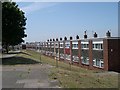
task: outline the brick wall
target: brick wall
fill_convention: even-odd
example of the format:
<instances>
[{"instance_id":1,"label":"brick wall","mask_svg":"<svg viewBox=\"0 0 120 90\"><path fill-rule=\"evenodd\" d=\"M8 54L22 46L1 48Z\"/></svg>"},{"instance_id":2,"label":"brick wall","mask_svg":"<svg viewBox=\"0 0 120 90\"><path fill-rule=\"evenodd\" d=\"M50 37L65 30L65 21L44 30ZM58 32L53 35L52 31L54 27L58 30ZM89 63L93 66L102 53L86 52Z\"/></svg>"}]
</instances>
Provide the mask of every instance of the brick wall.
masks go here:
<instances>
[{"instance_id":1,"label":"brick wall","mask_svg":"<svg viewBox=\"0 0 120 90\"><path fill-rule=\"evenodd\" d=\"M120 48L119 50L120 43L120 39L109 39L107 40L108 44L108 70L110 70L120 72Z\"/></svg>"},{"instance_id":2,"label":"brick wall","mask_svg":"<svg viewBox=\"0 0 120 90\"><path fill-rule=\"evenodd\" d=\"M93 54L93 39L90 39L88 40L89 44L89 48L86 53L86 49L85 51L84 49L85 55L88 54L87 56L89 57L89 65L85 64L82 63L81 59L82 53L81 44L81 40L77 40L76 42L78 42L78 49L76 49L76 53L78 54L76 54L79 58L79 59L78 63L73 63L75 64L79 65L78 66L87 68L92 69L102 69L107 70L120 72L120 52L119 48L120 44L120 39L112 38L104 38L103 41L103 49L101 57L103 57L103 60L104 64L103 68L98 67L94 66L93 65L93 58L95 58L95 56L101 56L96 54L100 54L95 52ZM64 58L63 59L66 63L67 61L65 57L66 52L65 45L65 41L61 41L63 44L62 52L61 53L61 49L59 45L60 45L60 42L58 42L59 46L58 44L58 48L55 49L54 47L53 53L54 52L58 51L59 54L62 53L64 54ZM71 60L67 62L73 62L72 54L73 56L72 43L74 41L67 40L67 42L70 42L69 54L71 55L70 59ZM58 60L60 60L60 54L58 57ZM98 39L96 38L95 40L97 41ZM51 47L50 45L50 49L51 51ZM51 43L50 44L51 46Z\"/></svg>"},{"instance_id":3,"label":"brick wall","mask_svg":"<svg viewBox=\"0 0 120 90\"><path fill-rule=\"evenodd\" d=\"M104 66L104 70L108 70L108 43L107 39L104 39L103 42L103 56Z\"/></svg>"}]
</instances>

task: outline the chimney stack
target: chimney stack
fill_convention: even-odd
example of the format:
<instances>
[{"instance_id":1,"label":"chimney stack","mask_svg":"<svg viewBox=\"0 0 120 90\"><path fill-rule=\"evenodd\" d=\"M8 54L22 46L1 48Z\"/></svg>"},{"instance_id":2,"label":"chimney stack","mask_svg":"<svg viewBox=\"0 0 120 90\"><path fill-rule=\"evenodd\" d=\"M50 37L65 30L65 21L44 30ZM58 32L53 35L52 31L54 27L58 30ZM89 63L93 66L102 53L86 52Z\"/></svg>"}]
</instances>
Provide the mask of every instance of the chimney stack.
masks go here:
<instances>
[{"instance_id":1,"label":"chimney stack","mask_svg":"<svg viewBox=\"0 0 120 90\"><path fill-rule=\"evenodd\" d=\"M55 39L52 40L55 41Z\"/></svg>"},{"instance_id":2,"label":"chimney stack","mask_svg":"<svg viewBox=\"0 0 120 90\"><path fill-rule=\"evenodd\" d=\"M77 34L76 39L79 39L79 36Z\"/></svg>"},{"instance_id":3,"label":"chimney stack","mask_svg":"<svg viewBox=\"0 0 120 90\"><path fill-rule=\"evenodd\" d=\"M67 40L67 37L64 37L64 40Z\"/></svg>"},{"instance_id":4,"label":"chimney stack","mask_svg":"<svg viewBox=\"0 0 120 90\"><path fill-rule=\"evenodd\" d=\"M62 38L60 38L60 41L62 41Z\"/></svg>"},{"instance_id":5,"label":"chimney stack","mask_svg":"<svg viewBox=\"0 0 120 90\"><path fill-rule=\"evenodd\" d=\"M107 37L111 37L111 33L108 31L106 34Z\"/></svg>"},{"instance_id":6,"label":"chimney stack","mask_svg":"<svg viewBox=\"0 0 120 90\"><path fill-rule=\"evenodd\" d=\"M56 41L58 41L58 38L56 38Z\"/></svg>"},{"instance_id":7,"label":"chimney stack","mask_svg":"<svg viewBox=\"0 0 120 90\"><path fill-rule=\"evenodd\" d=\"M97 35L95 31L94 36L94 38L97 38Z\"/></svg>"},{"instance_id":8,"label":"chimney stack","mask_svg":"<svg viewBox=\"0 0 120 90\"><path fill-rule=\"evenodd\" d=\"M70 35L70 40L72 40L72 37Z\"/></svg>"},{"instance_id":9,"label":"chimney stack","mask_svg":"<svg viewBox=\"0 0 120 90\"><path fill-rule=\"evenodd\" d=\"M52 39L49 40L52 41Z\"/></svg>"},{"instance_id":10,"label":"chimney stack","mask_svg":"<svg viewBox=\"0 0 120 90\"><path fill-rule=\"evenodd\" d=\"M84 39L87 39L86 30L84 33Z\"/></svg>"}]
</instances>

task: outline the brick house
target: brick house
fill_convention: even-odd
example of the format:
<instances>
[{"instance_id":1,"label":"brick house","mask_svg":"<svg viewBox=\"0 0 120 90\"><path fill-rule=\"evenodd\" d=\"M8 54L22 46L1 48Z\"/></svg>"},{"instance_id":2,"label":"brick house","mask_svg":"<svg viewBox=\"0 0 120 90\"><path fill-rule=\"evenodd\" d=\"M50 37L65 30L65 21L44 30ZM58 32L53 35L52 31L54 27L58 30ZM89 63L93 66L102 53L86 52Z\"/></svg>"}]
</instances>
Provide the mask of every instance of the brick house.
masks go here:
<instances>
[{"instance_id":1,"label":"brick house","mask_svg":"<svg viewBox=\"0 0 120 90\"><path fill-rule=\"evenodd\" d=\"M42 42L40 43L39 48L40 50L44 51L44 54L50 56L55 57L55 59L59 60L63 60L67 62L71 62L72 64L76 64L80 66L80 67L84 67L90 69L100 69L109 71L113 71L120 72L120 52L119 48L120 44L120 38L118 37L111 37L110 32L108 31L105 38L97 38L97 34L95 33L93 38L88 39L85 31L84 39L82 39L76 38L76 40L72 40L71 36L69 41L68 39L67 41L66 36L64 40L57 41L53 40L55 41L49 40L51 41Z\"/></svg>"}]
</instances>

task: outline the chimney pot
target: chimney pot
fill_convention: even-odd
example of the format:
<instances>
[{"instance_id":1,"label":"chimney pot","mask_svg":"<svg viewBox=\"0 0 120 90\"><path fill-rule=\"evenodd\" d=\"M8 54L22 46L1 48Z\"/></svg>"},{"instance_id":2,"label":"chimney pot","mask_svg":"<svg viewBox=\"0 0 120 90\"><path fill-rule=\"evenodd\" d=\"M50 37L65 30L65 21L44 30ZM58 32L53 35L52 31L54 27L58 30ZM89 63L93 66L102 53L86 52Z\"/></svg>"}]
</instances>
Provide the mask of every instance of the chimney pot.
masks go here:
<instances>
[{"instance_id":1,"label":"chimney pot","mask_svg":"<svg viewBox=\"0 0 120 90\"><path fill-rule=\"evenodd\" d=\"M60 41L62 41L62 38L60 38Z\"/></svg>"},{"instance_id":2,"label":"chimney pot","mask_svg":"<svg viewBox=\"0 0 120 90\"><path fill-rule=\"evenodd\" d=\"M79 39L79 36L77 34L76 39Z\"/></svg>"},{"instance_id":3,"label":"chimney pot","mask_svg":"<svg viewBox=\"0 0 120 90\"><path fill-rule=\"evenodd\" d=\"M58 41L58 38L56 38L56 41Z\"/></svg>"},{"instance_id":4,"label":"chimney pot","mask_svg":"<svg viewBox=\"0 0 120 90\"><path fill-rule=\"evenodd\" d=\"M97 38L97 35L95 31L94 36L94 38Z\"/></svg>"},{"instance_id":5,"label":"chimney pot","mask_svg":"<svg viewBox=\"0 0 120 90\"><path fill-rule=\"evenodd\" d=\"M106 34L107 37L111 37L111 33L108 31Z\"/></svg>"},{"instance_id":6,"label":"chimney pot","mask_svg":"<svg viewBox=\"0 0 120 90\"><path fill-rule=\"evenodd\" d=\"M64 40L67 40L67 37L65 37Z\"/></svg>"},{"instance_id":7,"label":"chimney pot","mask_svg":"<svg viewBox=\"0 0 120 90\"><path fill-rule=\"evenodd\" d=\"M87 35L85 30L84 35L84 39L87 39Z\"/></svg>"},{"instance_id":8,"label":"chimney pot","mask_svg":"<svg viewBox=\"0 0 120 90\"><path fill-rule=\"evenodd\" d=\"M70 37L70 40L72 40L72 37Z\"/></svg>"},{"instance_id":9,"label":"chimney pot","mask_svg":"<svg viewBox=\"0 0 120 90\"><path fill-rule=\"evenodd\" d=\"M55 39L52 40L55 41Z\"/></svg>"}]
</instances>

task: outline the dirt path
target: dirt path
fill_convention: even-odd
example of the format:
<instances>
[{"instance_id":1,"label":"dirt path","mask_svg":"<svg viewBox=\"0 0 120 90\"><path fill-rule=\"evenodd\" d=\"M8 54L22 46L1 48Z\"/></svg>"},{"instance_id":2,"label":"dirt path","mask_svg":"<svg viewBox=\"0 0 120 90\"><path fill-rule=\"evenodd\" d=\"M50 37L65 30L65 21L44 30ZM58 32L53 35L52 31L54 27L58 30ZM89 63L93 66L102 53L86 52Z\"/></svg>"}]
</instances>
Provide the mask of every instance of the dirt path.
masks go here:
<instances>
[{"instance_id":1,"label":"dirt path","mask_svg":"<svg viewBox=\"0 0 120 90\"><path fill-rule=\"evenodd\" d=\"M52 68L52 66L45 64L35 64L33 65L17 65L13 66L5 65L2 67L2 88L59 88L59 82L56 80L50 80L48 76L49 76L50 72L50 68Z\"/></svg>"}]
</instances>

